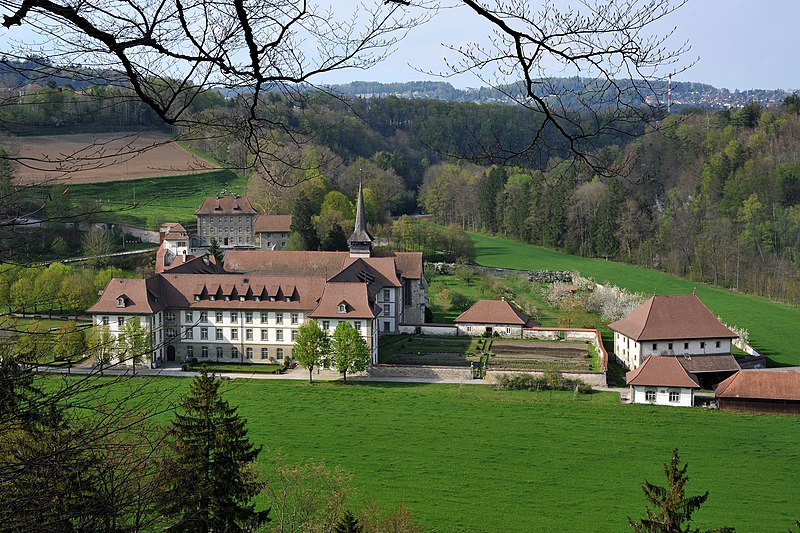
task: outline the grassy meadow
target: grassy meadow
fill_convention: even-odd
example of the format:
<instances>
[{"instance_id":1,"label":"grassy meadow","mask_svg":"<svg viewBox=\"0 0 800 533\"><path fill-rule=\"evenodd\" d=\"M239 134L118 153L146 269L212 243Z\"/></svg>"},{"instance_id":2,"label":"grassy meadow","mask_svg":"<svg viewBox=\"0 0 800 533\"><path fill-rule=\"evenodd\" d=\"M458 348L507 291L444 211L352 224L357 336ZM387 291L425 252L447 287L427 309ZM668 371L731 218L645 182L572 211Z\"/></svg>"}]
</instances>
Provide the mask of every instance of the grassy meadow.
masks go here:
<instances>
[{"instance_id":1,"label":"grassy meadow","mask_svg":"<svg viewBox=\"0 0 800 533\"><path fill-rule=\"evenodd\" d=\"M124 223L156 230L160 222L169 221L193 224L196 219L194 214L206 196L215 196L223 190L243 194L246 187L245 179L228 170L217 170L176 176L168 176L94 183L70 184L68 190L70 200L77 204L85 200L96 200L100 202L104 213L96 218L106 221ZM41 194L47 195L48 189L41 189Z\"/></svg>"},{"instance_id":2,"label":"grassy meadow","mask_svg":"<svg viewBox=\"0 0 800 533\"><path fill-rule=\"evenodd\" d=\"M800 322L800 307L777 303L764 298L734 292L683 279L669 274L612 261L574 256L508 239L487 236L473 233L471 236L476 247L476 263L485 266L524 269L561 270L576 271L601 283L606 282L637 292L652 294L654 290L659 294L665 295L696 292L699 298L716 314L729 324L745 328L749 331L751 344L763 354L769 357L774 366L800 365L800 351L797 347L798 329Z\"/></svg>"},{"instance_id":3,"label":"grassy meadow","mask_svg":"<svg viewBox=\"0 0 800 533\"><path fill-rule=\"evenodd\" d=\"M662 467L674 446L680 447L681 459L689 464L688 494L710 491L710 498L695 516L694 527L734 526L738 532L785 531L800 514L800 449L797 445L797 419L789 416L734 414L716 411L619 404L617 393L594 393L573 399L573 393L502 391L479 385L340 383L309 383L286 380L234 380L223 384L224 395L247 420L251 438L264 448L259 460L263 469L270 469L270 457L280 452L288 462L321 461L353 473L354 509L371 496L387 509L402 500L429 531L451 532L570 531L628 531L627 517L643 517L645 503L640 486L644 479L660 483L664 480ZM187 389L191 380L174 378L148 378L158 401L172 403Z\"/></svg>"}]
</instances>

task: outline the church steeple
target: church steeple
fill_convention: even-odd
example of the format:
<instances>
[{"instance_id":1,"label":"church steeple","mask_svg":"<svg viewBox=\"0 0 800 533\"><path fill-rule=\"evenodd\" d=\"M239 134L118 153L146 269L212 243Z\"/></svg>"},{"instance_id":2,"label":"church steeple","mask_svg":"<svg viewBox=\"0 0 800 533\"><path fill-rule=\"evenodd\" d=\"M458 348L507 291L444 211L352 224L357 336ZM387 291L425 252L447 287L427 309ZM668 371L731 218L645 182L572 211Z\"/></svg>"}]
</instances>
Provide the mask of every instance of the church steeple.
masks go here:
<instances>
[{"instance_id":1,"label":"church steeple","mask_svg":"<svg viewBox=\"0 0 800 533\"><path fill-rule=\"evenodd\" d=\"M362 184L360 181L358 190L356 216L354 232L348 240L351 257L370 257L372 249L372 238L367 229L363 196Z\"/></svg>"}]
</instances>

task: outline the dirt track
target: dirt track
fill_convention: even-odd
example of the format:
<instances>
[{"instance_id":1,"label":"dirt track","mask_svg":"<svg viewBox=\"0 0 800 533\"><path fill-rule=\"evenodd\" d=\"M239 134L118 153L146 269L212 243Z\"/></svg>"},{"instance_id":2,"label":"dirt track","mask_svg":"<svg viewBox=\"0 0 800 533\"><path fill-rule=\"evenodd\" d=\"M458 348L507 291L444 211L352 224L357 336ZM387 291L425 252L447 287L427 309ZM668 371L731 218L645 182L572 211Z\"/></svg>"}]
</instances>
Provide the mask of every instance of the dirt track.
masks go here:
<instances>
[{"instance_id":1,"label":"dirt track","mask_svg":"<svg viewBox=\"0 0 800 533\"><path fill-rule=\"evenodd\" d=\"M185 151L164 133L141 133L78 134L25 137L14 137L10 153L20 161L14 165L15 182L21 184L90 183L186 174L195 171L205 171L217 168Z\"/></svg>"}]
</instances>

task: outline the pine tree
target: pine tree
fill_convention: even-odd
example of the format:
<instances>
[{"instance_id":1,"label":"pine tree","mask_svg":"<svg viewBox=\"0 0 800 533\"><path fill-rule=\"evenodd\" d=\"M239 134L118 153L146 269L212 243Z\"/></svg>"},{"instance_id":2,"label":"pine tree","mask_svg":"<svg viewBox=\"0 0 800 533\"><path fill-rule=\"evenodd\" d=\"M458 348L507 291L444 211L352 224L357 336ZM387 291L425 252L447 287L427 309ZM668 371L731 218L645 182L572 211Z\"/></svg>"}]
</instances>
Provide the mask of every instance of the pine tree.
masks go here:
<instances>
[{"instance_id":1,"label":"pine tree","mask_svg":"<svg viewBox=\"0 0 800 533\"><path fill-rule=\"evenodd\" d=\"M320 246L320 241L313 223L312 218L314 214L314 209L309 199L304 195L300 195L297 199L293 207L292 214L291 232L299 234L303 239L307 250L318 250Z\"/></svg>"},{"instance_id":2,"label":"pine tree","mask_svg":"<svg viewBox=\"0 0 800 533\"><path fill-rule=\"evenodd\" d=\"M216 238L212 238L211 242L208 248L208 254L214 256L218 263L222 262L224 258L224 250L220 246Z\"/></svg>"},{"instance_id":3,"label":"pine tree","mask_svg":"<svg viewBox=\"0 0 800 533\"><path fill-rule=\"evenodd\" d=\"M334 533L361 533L363 530L358 521L348 509L339 519L334 526Z\"/></svg>"},{"instance_id":4,"label":"pine tree","mask_svg":"<svg viewBox=\"0 0 800 533\"><path fill-rule=\"evenodd\" d=\"M646 508L646 518L635 521L629 518L629 525L638 533L686 533L699 532L699 529L692 529L690 524L692 515L708 499L708 491L701 495L686 497L685 492L685 485L688 480L687 471L688 465L679 468L679 458L678 449L674 448L670 463L663 466L667 479L667 486L663 487L646 481L642 487L645 497L654 509ZM721 528L713 531L720 532L729 532L734 530L727 528Z\"/></svg>"},{"instance_id":5,"label":"pine tree","mask_svg":"<svg viewBox=\"0 0 800 533\"><path fill-rule=\"evenodd\" d=\"M221 382L204 372L194 378L189 392L182 400L172 428L171 453L163 470L169 489L169 499L163 502L162 512L174 521L169 531L203 532L218 531L250 531L268 520L268 511L257 511L251 501L261 487L254 470L254 462L261 450L249 440L245 423L237 414L237 410L221 398L219 388Z\"/></svg>"}]
</instances>

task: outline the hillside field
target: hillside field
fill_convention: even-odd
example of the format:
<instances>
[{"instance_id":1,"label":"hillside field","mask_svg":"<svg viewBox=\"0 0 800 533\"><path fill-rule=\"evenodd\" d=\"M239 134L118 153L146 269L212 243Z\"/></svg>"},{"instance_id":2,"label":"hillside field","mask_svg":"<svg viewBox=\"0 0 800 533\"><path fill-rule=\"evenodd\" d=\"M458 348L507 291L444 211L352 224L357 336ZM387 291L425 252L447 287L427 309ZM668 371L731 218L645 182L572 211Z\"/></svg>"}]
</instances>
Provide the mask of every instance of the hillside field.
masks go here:
<instances>
[{"instance_id":1,"label":"hillside field","mask_svg":"<svg viewBox=\"0 0 800 533\"><path fill-rule=\"evenodd\" d=\"M675 445L689 466L688 494L710 491L710 498L695 516L694 527L734 526L738 532L785 531L799 515L800 449L797 445L797 419L788 416L735 414L707 410L619 404L616 393L595 393L573 399L572 393L500 391L481 385L338 383L309 383L284 380L236 380L223 384L224 395L247 421L252 440L264 448L259 460L263 469L270 468L270 457L280 451L288 462L321 461L352 473L356 494L353 509L371 495L386 509L402 500L430 532L628 531L627 517L643 517L645 501L640 487L644 479L663 483L663 467ZM149 378L154 398L173 403L187 389L191 380L179 378Z\"/></svg>"},{"instance_id":2,"label":"hillside field","mask_svg":"<svg viewBox=\"0 0 800 533\"><path fill-rule=\"evenodd\" d=\"M15 137L10 148L22 163L14 166L15 183L26 185L38 185L93 183L137 179L155 176L178 176L191 172L214 170L216 166L184 149L163 132L122 132L118 133L90 133Z\"/></svg>"},{"instance_id":3,"label":"hillside field","mask_svg":"<svg viewBox=\"0 0 800 533\"><path fill-rule=\"evenodd\" d=\"M538 270L559 270L576 271L601 283L607 282L640 293L651 294L655 291L661 295L687 294L695 290L699 298L716 314L729 324L745 328L749 331L751 344L769 359L774 366L800 365L800 351L797 347L797 329L800 322L800 308L774 302L760 297L728 291L663 273L618 262L574 256L508 239L470 233L476 248L476 262L484 266Z\"/></svg>"}]
</instances>

